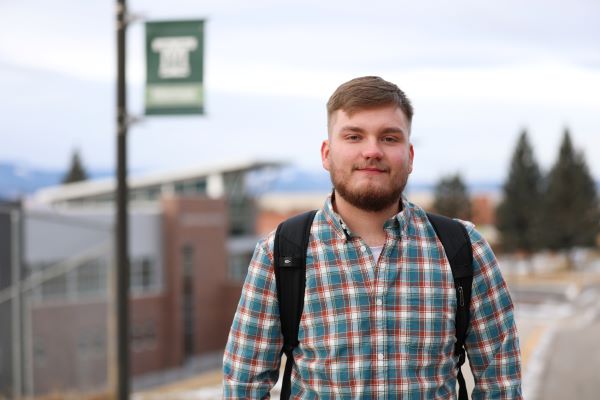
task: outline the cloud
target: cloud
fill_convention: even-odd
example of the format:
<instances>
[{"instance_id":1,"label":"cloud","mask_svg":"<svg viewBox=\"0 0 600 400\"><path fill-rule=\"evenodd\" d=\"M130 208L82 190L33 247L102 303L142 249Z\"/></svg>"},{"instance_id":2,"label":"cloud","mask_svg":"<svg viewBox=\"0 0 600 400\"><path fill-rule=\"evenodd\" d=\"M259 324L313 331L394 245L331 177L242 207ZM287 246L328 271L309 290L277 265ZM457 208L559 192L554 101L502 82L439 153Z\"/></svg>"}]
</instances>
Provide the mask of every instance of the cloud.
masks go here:
<instances>
[{"instance_id":1,"label":"cloud","mask_svg":"<svg viewBox=\"0 0 600 400\"><path fill-rule=\"evenodd\" d=\"M419 176L434 176L440 169L462 166L472 174L501 176L514 137L523 126L529 127L546 165L553 158L562 128L569 124L578 143L585 144L593 171L600 172L598 135L600 107L595 96L600 92L600 55L598 49L600 2L589 0L571 1L568 6L557 0L479 2L470 0L413 2L403 1L279 1L175 0L171 1L133 0L128 3L130 11L146 15L150 19L207 18L205 79L208 117L183 121L179 119L151 120L133 129L131 167L150 166L164 168L222 156L278 156L318 164L318 153L312 153L321 138L325 100L341 82L360 75L380 75L399 84L415 102L419 143ZM93 165L106 166L113 162L115 51L115 24L114 3L61 0L50 2L24 1L0 3L0 36L9 39L0 41L0 104L8 112L3 130L11 133L10 143L4 146L2 156L19 157L49 165L63 165L75 141ZM134 23L128 30L128 72L130 111L138 114L143 108L144 56L144 24ZM439 163L449 151L461 154L466 145L475 154ZM291 150L285 140L305 139ZM207 149L207 138L197 132L208 133L213 147ZM37 154L30 149L33 140L40 144ZM164 157L164 148L179 157ZM169 143L163 139L169 131Z\"/></svg>"}]
</instances>

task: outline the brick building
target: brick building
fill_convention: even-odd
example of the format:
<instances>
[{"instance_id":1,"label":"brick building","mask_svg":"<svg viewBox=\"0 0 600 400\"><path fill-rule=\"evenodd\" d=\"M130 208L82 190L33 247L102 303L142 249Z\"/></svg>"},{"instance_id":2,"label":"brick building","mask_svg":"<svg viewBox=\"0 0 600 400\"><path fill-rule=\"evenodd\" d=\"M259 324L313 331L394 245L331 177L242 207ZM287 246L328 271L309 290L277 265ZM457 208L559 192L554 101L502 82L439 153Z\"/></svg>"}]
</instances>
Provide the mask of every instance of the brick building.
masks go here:
<instances>
[{"instance_id":1,"label":"brick building","mask_svg":"<svg viewBox=\"0 0 600 400\"><path fill-rule=\"evenodd\" d=\"M130 179L129 239L130 247L130 355L132 376L138 376L184 365L200 355L222 351L241 289L240 275L244 274L256 242L255 227L256 210L253 198L246 189L246 175L258 169L278 167L272 163L248 163ZM27 202L24 213L23 311L21 373L23 394L36 395L52 392L86 392L106 389L109 380L115 345L111 340L114 336L113 308L111 291L114 235L113 181L90 181L42 190Z\"/></svg>"}]
</instances>

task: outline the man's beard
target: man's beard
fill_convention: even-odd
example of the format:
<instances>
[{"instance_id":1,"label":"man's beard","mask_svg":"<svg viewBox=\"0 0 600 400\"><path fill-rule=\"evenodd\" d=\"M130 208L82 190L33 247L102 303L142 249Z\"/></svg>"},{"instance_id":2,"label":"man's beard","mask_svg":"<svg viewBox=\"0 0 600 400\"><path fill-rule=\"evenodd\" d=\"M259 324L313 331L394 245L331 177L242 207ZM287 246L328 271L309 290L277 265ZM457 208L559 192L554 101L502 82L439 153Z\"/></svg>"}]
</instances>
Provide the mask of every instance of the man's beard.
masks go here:
<instances>
[{"instance_id":1,"label":"man's beard","mask_svg":"<svg viewBox=\"0 0 600 400\"><path fill-rule=\"evenodd\" d=\"M360 188L353 188L349 185L350 181L336 172L335 167L330 172L331 180L335 190L342 198L355 207L370 212L379 212L395 204L398 204L408 179L408 174L403 170L397 180L392 180L389 187L378 187L374 185L368 184Z\"/></svg>"}]
</instances>

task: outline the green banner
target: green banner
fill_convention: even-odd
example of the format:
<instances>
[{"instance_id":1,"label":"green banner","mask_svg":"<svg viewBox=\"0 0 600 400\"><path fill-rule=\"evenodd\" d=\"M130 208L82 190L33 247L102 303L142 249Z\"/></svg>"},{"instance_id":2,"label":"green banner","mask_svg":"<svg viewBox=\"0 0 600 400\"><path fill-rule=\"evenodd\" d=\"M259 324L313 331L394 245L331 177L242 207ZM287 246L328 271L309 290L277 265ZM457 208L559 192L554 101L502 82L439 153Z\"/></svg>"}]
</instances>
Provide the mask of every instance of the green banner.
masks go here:
<instances>
[{"instance_id":1,"label":"green banner","mask_svg":"<svg viewBox=\"0 0 600 400\"><path fill-rule=\"evenodd\" d=\"M204 20L193 21L170 21L150 22L146 23L146 70L145 115L200 114L204 113L203 76Z\"/></svg>"}]
</instances>

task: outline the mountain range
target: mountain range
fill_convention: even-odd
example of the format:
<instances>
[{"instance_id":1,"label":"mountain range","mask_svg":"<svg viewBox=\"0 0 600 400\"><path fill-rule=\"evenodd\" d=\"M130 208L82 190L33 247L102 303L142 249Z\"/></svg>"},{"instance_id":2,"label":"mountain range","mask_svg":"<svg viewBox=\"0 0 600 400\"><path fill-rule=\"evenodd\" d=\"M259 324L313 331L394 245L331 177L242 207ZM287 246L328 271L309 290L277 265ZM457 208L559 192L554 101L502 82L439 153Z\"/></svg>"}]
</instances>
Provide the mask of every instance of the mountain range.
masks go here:
<instances>
[{"instance_id":1,"label":"mountain range","mask_svg":"<svg viewBox=\"0 0 600 400\"><path fill-rule=\"evenodd\" d=\"M65 174L65 171L54 170L38 168L15 162L0 161L0 199L8 200L12 200L29 195L44 187L52 186L60 184ZM92 179L111 176L113 172L105 171L88 171L88 176Z\"/></svg>"},{"instance_id":2,"label":"mountain range","mask_svg":"<svg viewBox=\"0 0 600 400\"><path fill-rule=\"evenodd\" d=\"M258 194L269 192L322 192L331 190L331 184L329 176L325 171L310 170L291 166L274 173L250 173L248 181L248 188L251 193ZM66 171L38 168L15 162L0 161L0 199L7 200L12 200L30 195L42 188L60 184ZM484 191L488 192L500 190L501 184L496 182L469 183L469 189L473 192ZM407 190L426 191L433 190L434 183L410 181ZM103 170L88 170L88 176L92 179L109 177L113 175L113 171ZM144 171L135 171L136 174Z\"/></svg>"}]
</instances>

